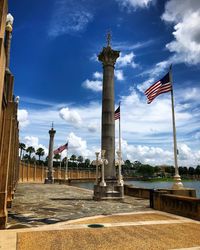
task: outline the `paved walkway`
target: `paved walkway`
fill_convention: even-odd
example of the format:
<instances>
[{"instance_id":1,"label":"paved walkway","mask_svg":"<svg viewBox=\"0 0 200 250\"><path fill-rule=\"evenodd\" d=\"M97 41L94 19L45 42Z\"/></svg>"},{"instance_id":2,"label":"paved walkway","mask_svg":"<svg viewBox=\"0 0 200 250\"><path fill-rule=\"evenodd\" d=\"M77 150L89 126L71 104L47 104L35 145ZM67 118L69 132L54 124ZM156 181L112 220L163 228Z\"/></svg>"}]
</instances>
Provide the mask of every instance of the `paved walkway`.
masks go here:
<instances>
[{"instance_id":1,"label":"paved walkway","mask_svg":"<svg viewBox=\"0 0 200 250\"><path fill-rule=\"evenodd\" d=\"M127 197L122 201L103 201L99 202L93 200L93 190L81 189L76 187L56 184L53 185L49 184L19 184L16 193L12 208L9 213L8 228L30 227L56 223L90 216L101 215L107 215L115 213L139 211L146 211L151 210L149 207L149 201L143 199L131 197Z\"/></svg>"},{"instance_id":2,"label":"paved walkway","mask_svg":"<svg viewBox=\"0 0 200 250\"><path fill-rule=\"evenodd\" d=\"M124 202L106 201L97 202L92 200L92 192L74 187L58 185L26 185L19 185L9 222L10 230L1 231L0 236L0 250L73 250L119 250L123 249L144 250L160 250L183 249L200 250L200 239L199 235L200 229L200 222L178 216L149 209L147 201L129 197L126 197ZM31 228L19 228L21 226L27 227L34 226ZM70 213L74 220L71 220ZM17 229L10 229L16 227Z\"/></svg>"}]
</instances>

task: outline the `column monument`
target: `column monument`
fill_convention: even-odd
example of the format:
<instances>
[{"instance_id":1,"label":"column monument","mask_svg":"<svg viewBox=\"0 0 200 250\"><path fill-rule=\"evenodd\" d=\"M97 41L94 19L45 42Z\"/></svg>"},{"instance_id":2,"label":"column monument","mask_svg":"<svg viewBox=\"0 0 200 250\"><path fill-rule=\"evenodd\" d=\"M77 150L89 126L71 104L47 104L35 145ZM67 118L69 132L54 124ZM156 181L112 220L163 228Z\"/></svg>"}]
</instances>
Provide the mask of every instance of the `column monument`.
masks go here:
<instances>
[{"instance_id":1,"label":"column monument","mask_svg":"<svg viewBox=\"0 0 200 250\"><path fill-rule=\"evenodd\" d=\"M107 164L103 164L102 171L104 182L103 186L101 181L94 186L94 199L98 200L105 199L119 199L123 198L123 186L119 186L116 178L115 157L115 123L114 114L115 110L114 103L114 66L118 57L119 57L120 52L112 49L110 44L111 36L108 32L107 39L107 47L104 47L102 51L98 56L98 60L102 62L103 66L103 81L102 104L102 116L101 139L101 156L107 160Z\"/></svg>"},{"instance_id":2,"label":"column monument","mask_svg":"<svg viewBox=\"0 0 200 250\"><path fill-rule=\"evenodd\" d=\"M53 150L54 140L54 136L56 132L53 127L53 123L52 125L52 127L49 131L50 138L49 142L49 146L48 163L48 172L47 179L45 179L45 184L53 184L54 182L53 164Z\"/></svg>"}]
</instances>

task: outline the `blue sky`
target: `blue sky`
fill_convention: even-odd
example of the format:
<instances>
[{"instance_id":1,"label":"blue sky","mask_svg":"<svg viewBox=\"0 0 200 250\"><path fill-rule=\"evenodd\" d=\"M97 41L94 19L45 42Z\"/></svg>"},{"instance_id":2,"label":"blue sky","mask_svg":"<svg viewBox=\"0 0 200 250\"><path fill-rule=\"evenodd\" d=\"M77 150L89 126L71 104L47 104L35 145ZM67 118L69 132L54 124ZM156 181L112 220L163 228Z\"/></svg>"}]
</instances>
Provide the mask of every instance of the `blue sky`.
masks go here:
<instances>
[{"instance_id":1,"label":"blue sky","mask_svg":"<svg viewBox=\"0 0 200 250\"><path fill-rule=\"evenodd\" d=\"M146 88L159 79L168 71L169 65L173 63L173 73L177 134L179 153L179 164L186 166L199 164L200 156L199 144L200 140L199 89L200 49L200 2L196 0L170 0L166 1L146 0L58 0L28 1L22 0L18 2L9 1L9 11L14 17L14 21L11 57L11 69L15 77L15 94L20 96L19 114L20 130L20 140L28 145L32 145L36 148L40 146L44 147L47 151L49 138L48 133L52 121L54 121L56 131L55 142L55 148L69 141L69 155L74 154L94 158L94 152L100 150L101 102L102 74L102 64L97 60L97 56L106 44L106 32L111 29L112 36L111 47L121 52L115 68L115 103L121 102L122 147L124 160L129 159L154 164L173 164L171 105L169 92L156 98L150 105L146 105L146 99L143 93ZM118 146L118 122L116 122L116 149Z\"/></svg>"}]
</instances>

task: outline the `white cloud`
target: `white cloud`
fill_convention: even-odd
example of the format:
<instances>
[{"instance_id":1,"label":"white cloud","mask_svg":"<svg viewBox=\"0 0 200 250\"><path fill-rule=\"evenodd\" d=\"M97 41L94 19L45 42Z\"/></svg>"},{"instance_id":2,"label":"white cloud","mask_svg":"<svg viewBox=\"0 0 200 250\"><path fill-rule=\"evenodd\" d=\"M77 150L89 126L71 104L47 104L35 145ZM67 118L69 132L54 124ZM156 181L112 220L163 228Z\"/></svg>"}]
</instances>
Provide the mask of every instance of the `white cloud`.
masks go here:
<instances>
[{"instance_id":1,"label":"white cloud","mask_svg":"<svg viewBox=\"0 0 200 250\"><path fill-rule=\"evenodd\" d=\"M119 81L123 81L124 79L124 75L122 70L115 70L114 74L115 74L116 79Z\"/></svg>"},{"instance_id":2,"label":"white cloud","mask_svg":"<svg viewBox=\"0 0 200 250\"><path fill-rule=\"evenodd\" d=\"M93 133L97 132L99 128L97 124L94 124L92 123L88 125L88 131Z\"/></svg>"},{"instance_id":3,"label":"white cloud","mask_svg":"<svg viewBox=\"0 0 200 250\"><path fill-rule=\"evenodd\" d=\"M138 42L134 44L133 44L129 42L117 42L113 41L112 44L113 48L116 50L125 51L129 51L139 49L150 46L150 45L155 42L152 40L148 40L146 41Z\"/></svg>"},{"instance_id":4,"label":"white cloud","mask_svg":"<svg viewBox=\"0 0 200 250\"><path fill-rule=\"evenodd\" d=\"M27 147L31 146L35 148L35 152L38 148L43 148L45 152L46 157L48 155L48 151L47 147L39 143L39 138L34 136L25 136L22 140L24 144L25 142L26 147Z\"/></svg>"},{"instance_id":5,"label":"white cloud","mask_svg":"<svg viewBox=\"0 0 200 250\"><path fill-rule=\"evenodd\" d=\"M84 140L80 137L79 137L72 132L71 132L67 138L67 139L69 143L69 151L70 151L77 155L77 156L81 155L86 158L92 156L92 152L87 148L87 144L86 140Z\"/></svg>"},{"instance_id":6,"label":"white cloud","mask_svg":"<svg viewBox=\"0 0 200 250\"><path fill-rule=\"evenodd\" d=\"M97 71L93 73L93 77L96 79L101 79L102 81L103 77L103 73L101 72L97 72Z\"/></svg>"},{"instance_id":7,"label":"white cloud","mask_svg":"<svg viewBox=\"0 0 200 250\"><path fill-rule=\"evenodd\" d=\"M194 101L196 100L197 102L199 99L200 88L192 87L194 88L188 88L184 89L184 93L185 93L183 96L184 100L189 101L187 100Z\"/></svg>"},{"instance_id":8,"label":"white cloud","mask_svg":"<svg viewBox=\"0 0 200 250\"><path fill-rule=\"evenodd\" d=\"M200 25L199 27L200 19L200 1L190 0L181 1L177 0L171 0L166 3L165 7L165 11L162 16L162 19L167 22L170 22L174 24L174 33L173 31L174 40L166 45L167 49L174 54L172 58L175 63L179 63L183 62L189 64L196 64L200 63Z\"/></svg>"},{"instance_id":9,"label":"white cloud","mask_svg":"<svg viewBox=\"0 0 200 250\"><path fill-rule=\"evenodd\" d=\"M29 119L28 111L23 109L18 109L18 116L19 126L20 128L24 128L29 125L30 122Z\"/></svg>"},{"instance_id":10,"label":"white cloud","mask_svg":"<svg viewBox=\"0 0 200 250\"><path fill-rule=\"evenodd\" d=\"M141 161L139 162L155 165L163 165L167 164L170 165L174 165L174 161L173 148L170 149L172 150L164 150L163 148L159 147L146 146L140 145L136 145L138 146L128 144L126 140L122 140L122 144L123 158L124 160L128 159L132 161ZM200 153L199 151L192 151L190 147L187 144L181 143L179 144L178 145L179 152L178 159L178 165L181 166L188 166L188 167L192 165L196 166L198 164Z\"/></svg>"},{"instance_id":11,"label":"white cloud","mask_svg":"<svg viewBox=\"0 0 200 250\"><path fill-rule=\"evenodd\" d=\"M159 147L152 147L140 145L136 145L138 146L128 144L127 141L123 140L122 141L122 146L123 156L124 160L128 159L132 161L139 161L143 163L146 163L154 165L157 164L172 164L173 158L172 152L165 150Z\"/></svg>"},{"instance_id":12,"label":"white cloud","mask_svg":"<svg viewBox=\"0 0 200 250\"><path fill-rule=\"evenodd\" d=\"M80 126L82 123L82 119L80 115L77 111L73 110L71 110L68 108L62 108L59 112L59 116L64 120L69 123L74 125L75 126Z\"/></svg>"},{"instance_id":13,"label":"white cloud","mask_svg":"<svg viewBox=\"0 0 200 250\"><path fill-rule=\"evenodd\" d=\"M75 33L84 31L89 22L92 21L93 17L92 13L87 9L86 5L84 5L79 2L75 2L71 0L65 0L59 1L57 0L55 4L55 8L50 25L50 27L48 31L48 35L52 37L56 37L65 34L70 34L70 35Z\"/></svg>"},{"instance_id":14,"label":"white cloud","mask_svg":"<svg viewBox=\"0 0 200 250\"><path fill-rule=\"evenodd\" d=\"M83 87L87 89L89 89L95 92L98 92L102 91L102 81L96 80L92 80L86 79L82 84Z\"/></svg>"},{"instance_id":15,"label":"white cloud","mask_svg":"<svg viewBox=\"0 0 200 250\"><path fill-rule=\"evenodd\" d=\"M115 0L121 5L119 6L126 7L129 11L133 9L134 10L138 8L146 8L150 6L150 4L151 4L155 2L155 0Z\"/></svg>"},{"instance_id":16,"label":"white cloud","mask_svg":"<svg viewBox=\"0 0 200 250\"><path fill-rule=\"evenodd\" d=\"M128 54L123 55L123 53L121 53L119 58L117 60L116 65L118 68L130 66L134 68L136 68L138 66L134 61L135 56L133 52L131 52Z\"/></svg>"}]
</instances>

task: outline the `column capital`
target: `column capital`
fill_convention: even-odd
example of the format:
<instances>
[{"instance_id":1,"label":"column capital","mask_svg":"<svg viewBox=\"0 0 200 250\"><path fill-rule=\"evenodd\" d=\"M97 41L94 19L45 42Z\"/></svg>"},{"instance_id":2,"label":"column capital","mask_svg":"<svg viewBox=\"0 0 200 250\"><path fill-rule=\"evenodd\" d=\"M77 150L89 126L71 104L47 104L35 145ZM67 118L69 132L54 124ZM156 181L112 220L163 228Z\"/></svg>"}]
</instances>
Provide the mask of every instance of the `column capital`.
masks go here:
<instances>
[{"instance_id":1,"label":"column capital","mask_svg":"<svg viewBox=\"0 0 200 250\"><path fill-rule=\"evenodd\" d=\"M114 66L114 64L115 64L118 57L119 57L120 51L113 50L110 46L106 46L108 47L104 47L102 51L98 56L98 60L102 62L104 66L111 65L109 66Z\"/></svg>"},{"instance_id":2,"label":"column capital","mask_svg":"<svg viewBox=\"0 0 200 250\"><path fill-rule=\"evenodd\" d=\"M49 129L49 132L50 136L54 136L56 132L56 129L55 131L52 127L50 131Z\"/></svg>"}]
</instances>

